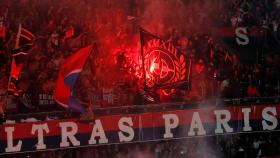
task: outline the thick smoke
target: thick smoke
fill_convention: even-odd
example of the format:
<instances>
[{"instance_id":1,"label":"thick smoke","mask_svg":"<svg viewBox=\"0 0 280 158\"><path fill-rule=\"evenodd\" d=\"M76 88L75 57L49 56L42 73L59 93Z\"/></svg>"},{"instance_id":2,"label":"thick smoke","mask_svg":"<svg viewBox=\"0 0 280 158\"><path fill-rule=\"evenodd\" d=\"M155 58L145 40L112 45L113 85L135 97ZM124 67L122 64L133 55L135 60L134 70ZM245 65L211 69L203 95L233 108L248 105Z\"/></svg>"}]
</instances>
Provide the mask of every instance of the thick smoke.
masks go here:
<instances>
[{"instance_id":1,"label":"thick smoke","mask_svg":"<svg viewBox=\"0 0 280 158\"><path fill-rule=\"evenodd\" d=\"M214 12L224 9L218 6L223 2L217 1L212 1L182 0L154 0L152 1L146 0L143 7L143 14L139 15L140 21L140 25L150 31L159 35L164 36L172 31L176 30L180 34L199 32L207 32L216 22L215 17L212 16Z\"/></svg>"},{"instance_id":2,"label":"thick smoke","mask_svg":"<svg viewBox=\"0 0 280 158\"><path fill-rule=\"evenodd\" d=\"M132 59L136 64L141 64L141 59L139 35L139 28L143 28L152 33L160 36L167 40L175 36L183 35L189 37L195 33L207 33L211 32L212 26L216 24L216 19L212 15L216 12L224 9L219 7L220 1L216 1L178 0L137 0L133 1L127 0L116 0L114 1L108 0L91 2L87 7L86 19L88 28L94 38L99 50L98 56L100 59L97 70L96 75L102 82L111 83L113 82L109 79L116 79L118 75L115 71L116 61L116 56L122 52L126 52L126 56ZM202 139L194 138L194 140L188 139L186 141L195 143L181 143L178 152L183 153L194 152L188 149L192 147L199 150L199 157L209 157L210 154L213 157L222 157L218 150L214 150L213 146L217 148L216 142L207 141L207 139ZM134 150L131 150L119 157L155 158L158 157L148 149L140 149L136 147ZM109 74L115 77L108 77Z\"/></svg>"},{"instance_id":3,"label":"thick smoke","mask_svg":"<svg viewBox=\"0 0 280 158\"><path fill-rule=\"evenodd\" d=\"M81 22L85 23L85 27L89 30L92 38L97 44L99 52L98 55L103 66L101 72L110 71L109 73L114 74L113 70L115 66L117 55L122 52L126 52L126 57L130 58L135 64L141 65L141 58L139 34L139 28L143 28L152 33L160 36L167 40L184 35L189 37L196 32L209 32L215 23L215 17L212 16L214 11L221 10L219 7L221 2L219 1L173 0L133 0L135 1L127 0L105 0L103 1L77 1L77 3L84 3L81 8L76 8L74 2L72 2L75 14L83 14ZM105 82L108 77L100 75L100 76Z\"/></svg>"},{"instance_id":4,"label":"thick smoke","mask_svg":"<svg viewBox=\"0 0 280 158\"><path fill-rule=\"evenodd\" d=\"M115 71L116 62L116 58L119 53L125 51L127 57L131 58L136 63L140 65L141 61L139 35L139 28L141 27L152 33L160 36L167 40L176 35L184 35L188 37L197 32L210 32L213 25L217 24L216 18L212 15L225 9L221 7L224 0L59 0L49 0L42 3L42 12L49 12L47 18L52 19L58 19L61 17L53 17L53 15L63 16L63 14L67 14L70 22L74 22L73 25L82 26L82 30L86 30L89 36L88 38L89 42L96 42L98 51L95 50L91 64L95 64L97 67L95 71L96 75L88 75L92 77L88 80L82 80L85 86L91 84L90 81L100 81L104 82L102 86L106 86L107 83L112 83L118 76ZM142 149L136 148L126 153L125 157L151 158L156 157L148 148ZM202 157L207 157L208 153L214 151L210 147L215 145L208 143L201 139L201 145L195 145L195 148L200 149ZM13 3L19 8L27 8L23 11L25 15L31 11L26 0L21 3ZM192 146L190 142L186 144L181 144L182 153L191 152L188 147ZM46 6L53 6L53 8L61 8L56 10L50 8L43 8ZM83 74L87 74L89 71L83 71ZM39 3L39 1L33 0L34 3ZM35 34L37 30L32 30ZM214 153L219 156L220 153ZM190 141L191 139L186 140L186 142ZM1 10L5 10L3 6ZM78 28L75 32L79 32ZM29 17L33 17L31 14Z\"/></svg>"},{"instance_id":5,"label":"thick smoke","mask_svg":"<svg viewBox=\"0 0 280 158\"><path fill-rule=\"evenodd\" d=\"M183 28L184 23L186 23L186 16L185 12L187 8L186 7L181 1L177 0L171 1L172 0L166 1L159 0L155 0L153 1L145 1L144 8L142 15L139 15L140 21L140 25L147 30L156 34L158 34L162 36L166 35L167 33L171 33L172 29L175 28L180 29L178 28Z\"/></svg>"}]
</instances>

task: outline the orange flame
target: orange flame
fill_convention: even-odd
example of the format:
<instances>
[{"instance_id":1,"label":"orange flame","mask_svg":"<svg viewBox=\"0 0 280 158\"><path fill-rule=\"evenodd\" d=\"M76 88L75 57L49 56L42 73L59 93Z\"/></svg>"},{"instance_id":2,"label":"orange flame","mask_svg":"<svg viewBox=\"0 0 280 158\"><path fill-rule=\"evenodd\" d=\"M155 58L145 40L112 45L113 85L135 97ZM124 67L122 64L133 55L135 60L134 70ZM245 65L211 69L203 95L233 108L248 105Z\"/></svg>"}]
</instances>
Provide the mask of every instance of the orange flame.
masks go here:
<instances>
[{"instance_id":1,"label":"orange flame","mask_svg":"<svg viewBox=\"0 0 280 158\"><path fill-rule=\"evenodd\" d=\"M155 60L157 59L153 59L153 60L150 67L150 72L152 73L154 71L155 67Z\"/></svg>"}]
</instances>

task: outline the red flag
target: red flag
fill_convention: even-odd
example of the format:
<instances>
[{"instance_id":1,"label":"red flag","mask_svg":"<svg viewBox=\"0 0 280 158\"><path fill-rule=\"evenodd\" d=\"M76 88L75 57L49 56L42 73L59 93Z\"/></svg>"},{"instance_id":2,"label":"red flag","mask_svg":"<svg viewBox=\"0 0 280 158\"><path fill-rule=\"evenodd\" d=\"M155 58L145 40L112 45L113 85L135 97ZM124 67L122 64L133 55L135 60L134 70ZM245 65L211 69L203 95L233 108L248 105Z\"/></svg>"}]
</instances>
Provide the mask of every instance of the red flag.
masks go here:
<instances>
[{"instance_id":1,"label":"red flag","mask_svg":"<svg viewBox=\"0 0 280 158\"><path fill-rule=\"evenodd\" d=\"M16 64L16 62L14 58L12 60L11 68L11 72L8 84L8 92L14 93L12 94L16 96L20 95L19 94L19 90L20 91L17 86L18 81L19 77L19 75L23 67L23 63Z\"/></svg>"},{"instance_id":2,"label":"red flag","mask_svg":"<svg viewBox=\"0 0 280 158\"><path fill-rule=\"evenodd\" d=\"M17 80L18 80L19 75L23 66L23 63L19 63L18 65L16 64L15 59L12 59L11 73L11 77L12 77Z\"/></svg>"},{"instance_id":3,"label":"red flag","mask_svg":"<svg viewBox=\"0 0 280 158\"><path fill-rule=\"evenodd\" d=\"M19 47L27 44L33 44L34 40L35 40L35 36L29 31L28 30L21 27L21 29L19 31L19 44L18 42L19 46L18 44Z\"/></svg>"},{"instance_id":4,"label":"red flag","mask_svg":"<svg viewBox=\"0 0 280 158\"><path fill-rule=\"evenodd\" d=\"M81 112L85 112L85 110L76 99L73 94L73 90L75 83L83 69L84 65L93 49L93 45L92 44L79 50L65 60L65 61L62 65L59 72L56 86L54 96L57 103L66 108L68 108L75 111Z\"/></svg>"},{"instance_id":5,"label":"red flag","mask_svg":"<svg viewBox=\"0 0 280 158\"><path fill-rule=\"evenodd\" d=\"M8 84L8 92L13 92L13 94L17 96L19 95L19 91L17 86L20 73L23 67L23 61L28 52L34 43L35 39L35 37L31 32L26 29L22 28L21 24L19 27L19 29L17 35L16 43L15 45L15 49L11 52L13 57L12 61L11 66L10 76Z\"/></svg>"},{"instance_id":6,"label":"red flag","mask_svg":"<svg viewBox=\"0 0 280 158\"><path fill-rule=\"evenodd\" d=\"M65 40L72 37L74 34L74 29L71 25L70 27L68 27L64 37L63 40Z\"/></svg>"},{"instance_id":7,"label":"red flag","mask_svg":"<svg viewBox=\"0 0 280 158\"><path fill-rule=\"evenodd\" d=\"M16 41L15 49L13 50L12 51L13 56L22 55L27 55L29 50L30 50L33 45L34 45L35 37L31 32L26 29L22 28L20 24L19 28Z\"/></svg>"}]
</instances>

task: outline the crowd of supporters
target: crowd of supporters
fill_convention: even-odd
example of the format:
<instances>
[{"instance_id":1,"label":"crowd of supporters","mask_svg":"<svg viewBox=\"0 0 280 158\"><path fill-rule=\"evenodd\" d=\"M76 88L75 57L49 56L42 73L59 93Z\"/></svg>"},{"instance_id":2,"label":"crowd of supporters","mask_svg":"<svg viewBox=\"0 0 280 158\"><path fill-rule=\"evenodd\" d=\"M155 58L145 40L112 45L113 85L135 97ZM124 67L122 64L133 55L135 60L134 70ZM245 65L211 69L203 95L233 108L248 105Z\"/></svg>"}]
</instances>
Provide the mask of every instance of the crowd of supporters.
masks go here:
<instances>
[{"instance_id":1,"label":"crowd of supporters","mask_svg":"<svg viewBox=\"0 0 280 158\"><path fill-rule=\"evenodd\" d=\"M142 72L141 66L128 58L139 49L128 49L123 47L131 47L125 39L138 33L138 30L128 24L126 16L130 14L137 17L142 12L137 5L141 5L141 2L129 3L124 1L128 6L118 8L119 3L112 1L106 1L100 4L83 1L62 1L58 3L52 0L40 1L31 1L2 1L1 25L6 31L1 43L1 93L5 94L7 84L9 76L11 57L10 52L13 47L18 25L21 24L35 34L37 39L34 47L30 52L20 75L19 87L23 92L35 94L43 93L52 94L55 87L58 71L65 58L78 49L90 43L97 42L99 54L90 59L89 68L84 71L76 90L82 101L101 106L115 106L137 104L142 104L146 101L142 99L139 89L143 83L139 77ZM256 60L250 63L242 62L233 50L227 47L225 43L218 41L214 34L201 31L192 32L188 30L180 31L168 28L163 36L170 41L188 57L192 58L193 63L192 70L192 78L191 90L174 90L170 91L167 101L176 100L205 99L213 97L221 97L225 98L242 97L276 96L280 93L279 72L279 50L272 54L262 51ZM279 10L277 1L253 1L238 0L234 1L215 1L219 7L213 11L213 16L207 17L213 19L218 26L258 26L265 27L272 31L275 38L279 38ZM112 16L108 13L101 15L106 17L92 16L99 13L99 5L103 5L109 8L111 13L118 16ZM114 39L110 36L106 37L100 36L105 31L115 34ZM189 16L195 18L205 18L205 16L197 17L198 13ZM201 5L207 2L185 2ZM162 98L160 91L155 94L156 98ZM109 41L112 49L104 48ZM108 78L106 75L110 74L114 77ZM223 23L218 25L217 21ZM116 51L112 53L108 51Z\"/></svg>"},{"instance_id":2,"label":"crowd of supporters","mask_svg":"<svg viewBox=\"0 0 280 158\"><path fill-rule=\"evenodd\" d=\"M123 1L119 3L109 0L92 4L86 0L44 0L40 1L34 0L2 0L0 4L0 90L2 97L6 95L7 82L9 78L11 59L10 51L14 48L15 39L18 27L20 23L36 35L36 44L29 54L20 77L19 87L27 94L32 94L32 98L44 99L43 94L47 96L52 100L51 96L55 87L58 71L65 58L78 49L90 43L101 41L122 47L122 43L126 37L136 34L137 29L125 23L127 14L137 17L143 8L137 8L132 6L142 4L138 0L130 1ZM165 38L170 40L187 56L193 59L191 90L175 90L166 101L191 100L200 100L219 97L227 98L246 97L280 96L280 49L269 52L264 52L252 63L242 62L233 51L226 47L224 43L216 39L214 34L197 31L193 32L188 30L178 32L175 28L166 32ZM18 157L78 157L114 157L118 158L127 157L134 157L138 154L147 158L166 157L178 158L183 157L255 157L270 156L280 154L278 133L273 134L235 135L202 138L194 138L183 140L174 140L159 142L122 145L115 145L41 152L18 155ZM128 60L132 50L122 49L116 53L107 53L114 49L99 48L98 58L93 61L83 73L78 89L81 101L88 102L96 106L115 106L137 104L141 104L145 102L139 91L141 81L138 77L141 73L141 67ZM273 37L278 43L280 39L280 21L279 0L214 0L219 7L211 11L212 15L206 15L199 11L199 7L194 9L194 13L189 15L187 22L196 21L201 21L201 25L208 26L205 22L213 18L216 26L256 26L263 27L271 31ZM100 37L105 29L114 35L114 39ZM184 1L184 4L195 3L202 6L206 1ZM91 16L100 12L108 12L101 17ZM126 10L118 9L115 5L125 6ZM106 11L98 9L99 6L108 7ZM29 104L36 106L37 102L32 100ZM108 74L114 74L114 78L108 79ZM16 155L6 155L3 157L16 157ZM34 96L43 92L42 96ZM30 107L33 111L36 107Z\"/></svg>"}]
</instances>

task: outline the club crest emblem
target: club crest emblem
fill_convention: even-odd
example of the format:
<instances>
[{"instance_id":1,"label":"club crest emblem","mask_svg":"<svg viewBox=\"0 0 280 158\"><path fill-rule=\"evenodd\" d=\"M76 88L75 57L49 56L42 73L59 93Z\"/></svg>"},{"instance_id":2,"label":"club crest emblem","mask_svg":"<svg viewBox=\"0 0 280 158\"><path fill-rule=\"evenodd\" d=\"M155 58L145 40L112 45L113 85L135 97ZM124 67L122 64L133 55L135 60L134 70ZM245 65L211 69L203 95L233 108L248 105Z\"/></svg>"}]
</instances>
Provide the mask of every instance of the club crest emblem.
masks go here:
<instances>
[{"instance_id":1,"label":"club crest emblem","mask_svg":"<svg viewBox=\"0 0 280 158\"><path fill-rule=\"evenodd\" d=\"M160 86L162 82L163 83L172 83L183 80L185 78L186 68L185 59L183 55L179 53L178 52L177 48L176 48L169 42L164 42L163 40L157 39L152 39L147 42L147 44L143 47L144 61L146 80L146 85L147 87Z\"/></svg>"}]
</instances>

